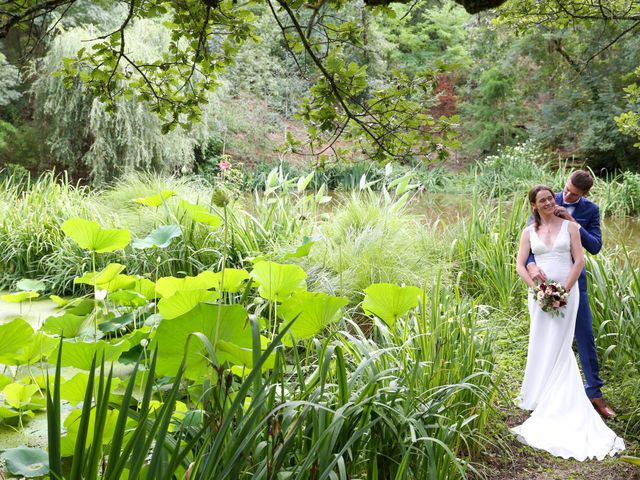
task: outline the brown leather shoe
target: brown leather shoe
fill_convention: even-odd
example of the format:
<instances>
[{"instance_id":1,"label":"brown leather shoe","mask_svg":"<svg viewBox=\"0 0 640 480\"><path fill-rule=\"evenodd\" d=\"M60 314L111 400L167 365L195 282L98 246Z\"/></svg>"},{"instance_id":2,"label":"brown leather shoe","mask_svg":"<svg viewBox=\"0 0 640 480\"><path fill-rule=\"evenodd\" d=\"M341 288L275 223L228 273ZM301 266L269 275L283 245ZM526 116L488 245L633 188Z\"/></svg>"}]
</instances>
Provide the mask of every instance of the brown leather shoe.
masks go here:
<instances>
[{"instance_id":1,"label":"brown leather shoe","mask_svg":"<svg viewBox=\"0 0 640 480\"><path fill-rule=\"evenodd\" d=\"M598 397L600 398L595 398L591 399L591 402L598 413L603 417L607 419L615 418L616 413L606 402L602 397Z\"/></svg>"}]
</instances>

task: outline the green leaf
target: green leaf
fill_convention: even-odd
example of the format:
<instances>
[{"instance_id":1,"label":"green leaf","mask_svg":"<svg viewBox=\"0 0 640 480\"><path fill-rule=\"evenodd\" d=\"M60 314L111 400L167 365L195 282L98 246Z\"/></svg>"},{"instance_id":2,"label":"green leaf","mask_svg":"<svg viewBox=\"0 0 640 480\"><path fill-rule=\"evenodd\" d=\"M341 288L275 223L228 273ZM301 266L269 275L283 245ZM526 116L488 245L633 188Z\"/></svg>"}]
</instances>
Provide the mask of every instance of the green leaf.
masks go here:
<instances>
[{"instance_id":1,"label":"green leaf","mask_svg":"<svg viewBox=\"0 0 640 480\"><path fill-rule=\"evenodd\" d=\"M295 319L290 329L292 336L297 340L305 339L315 336L324 328L330 324L339 321L342 315L342 308L348 304L348 299L344 297L336 297L323 293L302 291L293 293L290 297L283 301L282 305L278 308L278 312L287 323ZM289 336L284 336L284 343L291 344L291 340Z\"/></svg>"},{"instance_id":2,"label":"green leaf","mask_svg":"<svg viewBox=\"0 0 640 480\"><path fill-rule=\"evenodd\" d=\"M172 197L176 195L176 192L172 190L163 190L158 194L145 197L140 197L133 200L133 202L143 205L147 206L156 207L160 206L163 202Z\"/></svg>"},{"instance_id":3,"label":"green leaf","mask_svg":"<svg viewBox=\"0 0 640 480\"><path fill-rule=\"evenodd\" d=\"M295 291L306 290L306 284L305 279L307 275L302 268L296 265L285 265L267 261L260 261L255 264L251 276L259 286L258 292L264 298L271 301L277 301L285 298Z\"/></svg>"},{"instance_id":4,"label":"green leaf","mask_svg":"<svg viewBox=\"0 0 640 480\"><path fill-rule=\"evenodd\" d=\"M182 236L182 231L179 225L166 225L165 226L161 226L153 230L148 236L143 239L134 239L131 246L136 249L157 248L162 249L168 247L173 239Z\"/></svg>"},{"instance_id":5,"label":"green leaf","mask_svg":"<svg viewBox=\"0 0 640 480\"><path fill-rule=\"evenodd\" d=\"M0 296L0 300L4 301L8 303L19 303L24 301L30 299L36 298L40 296L40 294L34 291L21 291L23 292L18 292L4 295Z\"/></svg>"},{"instance_id":6,"label":"green leaf","mask_svg":"<svg viewBox=\"0 0 640 480\"><path fill-rule=\"evenodd\" d=\"M23 319L17 318L8 323L0 325L0 360L6 364L6 356L17 352L31 341L35 332L30 325Z\"/></svg>"},{"instance_id":7,"label":"green leaf","mask_svg":"<svg viewBox=\"0 0 640 480\"><path fill-rule=\"evenodd\" d=\"M640 457L628 456L624 455L620 457L620 460L625 462L628 463L640 466Z\"/></svg>"},{"instance_id":8,"label":"green leaf","mask_svg":"<svg viewBox=\"0 0 640 480\"><path fill-rule=\"evenodd\" d=\"M214 228L219 227L222 223L222 219L217 215L210 213L205 207L191 203L186 200L182 200L179 204L179 208L183 210L193 221L206 224Z\"/></svg>"},{"instance_id":9,"label":"green leaf","mask_svg":"<svg viewBox=\"0 0 640 480\"><path fill-rule=\"evenodd\" d=\"M99 272L87 272L82 276L74 279L74 284L85 284L94 286L98 289L112 291L120 289L132 287L135 283L136 278L129 276L119 274L126 268L122 265L117 263L111 263Z\"/></svg>"},{"instance_id":10,"label":"green leaf","mask_svg":"<svg viewBox=\"0 0 640 480\"><path fill-rule=\"evenodd\" d=\"M192 379L198 379L207 374L209 363L216 360L220 364L226 361L236 364L252 365L252 333L246 310L240 305L214 305L201 303L188 313L180 317L170 320L163 320L158 327L150 348L158 348L157 372L161 375L174 375L185 354L185 344L190 334L198 332L206 336L214 348L216 359L208 358L207 350L198 338L191 339L186 357L186 366L185 377ZM230 345L236 346L238 350L230 353ZM222 345L226 342L226 348Z\"/></svg>"},{"instance_id":11,"label":"green leaf","mask_svg":"<svg viewBox=\"0 0 640 480\"><path fill-rule=\"evenodd\" d=\"M79 372L70 379L62 383L60 388L61 394L61 399L67 401L74 406L84 400L88 384L89 375L83 372ZM122 383L122 380L113 377L111 387L111 392L115 391Z\"/></svg>"},{"instance_id":12,"label":"green leaf","mask_svg":"<svg viewBox=\"0 0 640 480\"><path fill-rule=\"evenodd\" d=\"M21 383L12 383L3 388L3 393L5 396L5 400L8 405L19 410L29 408L31 405L31 400L34 394L39 391L38 386L33 384L26 385Z\"/></svg>"},{"instance_id":13,"label":"green leaf","mask_svg":"<svg viewBox=\"0 0 640 480\"><path fill-rule=\"evenodd\" d=\"M43 291L47 288L44 282L39 280L26 279L22 279L16 283L16 288L21 291Z\"/></svg>"},{"instance_id":14,"label":"green leaf","mask_svg":"<svg viewBox=\"0 0 640 480\"><path fill-rule=\"evenodd\" d=\"M161 299L158 304L158 310L164 319L172 319L185 314L191 310L200 303L215 301L220 295L218 292L206 290L180 290L170 297L166 297Z\"/></svg>"},{"instance_id":15,"label":"green leaf","mask_svg":"<svg viewBox=\"0 0 640 480\"><path fill-rule=\"evenodd\" d=\"M74 454L75 447L79 435L80 417L83 411L79 409L71 412L64 421L64 425L66 428L66 434L61 440L61 451L63 457L68 457ZM108 409L107 416L102 438L103 445L111 443L117 422L118 414L118 410ZM95 426L95 420L96 408L92 407L90 412L85 447L88 450L93 441Z\"/></svg>"},{"instance_id":16,"label":"green leaf","mask_svg":"<svg viewBox=\"0 0 640 480\"><path fill-rule=\"evenodd\" d=\"M63 315L55 316L51 316L46 319L42 327L42 331L52 335L64 336L66 338L76 337L80 335L87 318L86 316L80 316L69 313L64 313Z\"/></svg>"},{"instance_id":17,"label":"green leaf","mask_svg":"<svg viewBox=\"0 0 640 480\"><path fill-rule=\"evenodd\" d=\"M365 297L362 306L365 313L376 316L385 322L388 326L393 327L397 319L405 315L409 310L418 306L419 300L422 295L422 291L419 287L411 286L401 287L395 284L383 283L371 285L365 289Z\"/></svg>"},{"instance_id":18,"label":"green leaf","mask_svg":"<svg viewBox=\"0 0 640 480\"><path fill-rule=\"evenodd\" d=\"M222 272L215 272L215 288L220 291L224 291L232 293L237 293L243 288L244 282L250 278L249 274L245 269L225 268L224 271L224 279Z\"/></svg>"},{"instance_id":19,"label":"green leaf","mask_svg":"<svg viewBox=\"0 0 640 480\"><path fill-rule=\"evenodd\" d=\"M117 360L122 353L130 348L128 342L121 342L115 346L104 341L90 342L76 342L64 341L62 353L61 366L70 366L89 371L94 355L101 360L103 355L105 362L109 362ZM59 344L52 353L52 358L57 358L59 347Z\"/></svg>"},{"instance_id":20,"label":"green leaf","mask_svg":"<svg viewBox=\"0 0 640 480\"><path fill-rule=\"evenodd\" d=\"M10 356L12 360L11 361L18 365L31 364L38 362L49 355L53 350L57 344L58 340L43 333L38 331L19 352ZM4 362L7 363L3 357L0 357L0 362Z\"/></svg>"},{"instance_id":21,"label":"green leaf","mask_svg":"<svg viewBox=\"0 0 640 480\"><path fill-rule=\"evenodd\" d=\"M305 236L302 243L294 252L288 253L283 257L284 259L293 258L298 258L307 256L310 252L311 248L316 242L320 240L318 237L309 237Z\"/></svg>"},{"instance_id":22,"label":"green leaf","mask_svg":"<svg viewBox=\"0 0 640 480\"><path fill-rule=\"evenodd\" d=\"M99 253L111 252L117 249L124 249L129 243L131 239L131 235L129 231L125 229L104 229L96 222L79 218L73 218L64 222L61 227L65 234L77 242L81 248Z\"/></svg>"},{"instance_id":23,"label":"green leaf","mask_svg":"<svg viewBox=\"0 0 640 480\"><path fill-rule=\"evenodd\" d=\"M48 453L39 448L33 448L22 446L6 450L2 455L4 459L8 470L11 474L27 478L40 477L49 474L49 462Z\"/></svg>"},{"instance_id":24,"label":"green leaf","mask_svg":"<svg viewBox=\"0 0 640 480\"><path fill-rule=\"evenodd\" d=\"M207 290L219 286L219 281L217 276L214 272L208 271L204 271L194 277L188 276L182 278L172 277L162 277L157 280L156 285L156 292L159 296L164 298L173 296L177 291L188 290Z\"/></svg>"}]
</instances>

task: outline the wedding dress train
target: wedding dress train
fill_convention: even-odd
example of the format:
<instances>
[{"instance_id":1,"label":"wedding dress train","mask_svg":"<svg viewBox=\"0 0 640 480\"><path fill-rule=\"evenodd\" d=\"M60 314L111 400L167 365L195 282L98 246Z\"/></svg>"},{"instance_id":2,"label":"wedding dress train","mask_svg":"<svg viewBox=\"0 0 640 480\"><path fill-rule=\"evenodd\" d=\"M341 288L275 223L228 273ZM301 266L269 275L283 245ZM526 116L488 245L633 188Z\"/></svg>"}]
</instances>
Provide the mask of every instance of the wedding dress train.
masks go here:
<instances>
[{"instance_id":1,"label":"wedding dress train","mask_svg":"<svg viewBox=\"0 0 640 480\"><path fill-rule=\"evenodd\" d=\"M512 429L523 443L564 458L572 457L580 461L590 458L602 459L608 455L613 455L624 449L624 443L602 420L586 395L572 346L579 299L579 290L576 285L570 292L567 304L561 315L555 316L545 312L539 307L530 290L528 302L531 321L527 361L520 399L520 408L534 411L523 424ZM537 262L549 279L564 283L572 266L568 223L565 219L553 244L549 246L542 241L533 226L529 227L531 247Z\"/></svg>"}]
</instances>

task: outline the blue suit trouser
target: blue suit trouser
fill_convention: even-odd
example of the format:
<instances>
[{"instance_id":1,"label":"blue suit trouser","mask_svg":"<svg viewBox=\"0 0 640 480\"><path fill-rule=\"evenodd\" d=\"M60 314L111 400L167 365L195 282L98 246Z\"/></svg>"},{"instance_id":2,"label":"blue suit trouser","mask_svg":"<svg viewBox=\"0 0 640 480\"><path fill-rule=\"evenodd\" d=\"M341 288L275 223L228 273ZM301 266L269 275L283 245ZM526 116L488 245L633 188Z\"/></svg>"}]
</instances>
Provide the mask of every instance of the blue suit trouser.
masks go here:
<instances>
[{"instance_id":1,"label":"blue suit trouser","mask_svg":"<svg viewBox=\"0 0 640 480\"><path fill-rule=\"evenodd\" d=\"M602 397L601 389L603 382L599 375L599 369L597 353L594 337L591 311L586 286L580 285L580 293L579 306L576 320L575 335L578 351L583 373L585 378L585 389L586 393L589 398L595 398Z\"/></svg>"}]
</instances>

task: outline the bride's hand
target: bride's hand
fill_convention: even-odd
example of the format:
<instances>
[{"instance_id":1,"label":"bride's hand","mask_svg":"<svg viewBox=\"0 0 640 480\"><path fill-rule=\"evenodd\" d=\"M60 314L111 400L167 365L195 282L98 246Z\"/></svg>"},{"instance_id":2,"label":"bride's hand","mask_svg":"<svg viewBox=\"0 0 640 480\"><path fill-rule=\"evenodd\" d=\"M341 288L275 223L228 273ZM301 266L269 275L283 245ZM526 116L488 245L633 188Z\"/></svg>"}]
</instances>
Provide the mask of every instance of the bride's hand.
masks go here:
<instances>
[{"instance_id":1,"label":"bride's hand","mask_svg":"<svg viewBox=\"0 0 640 480\"><path fill-rule=\"evenodd\" d=\"M539 282L544 282L547 278L545 272L533 262L527 265L526 268L530 276L534 281Z\"/></svg>"}]
</instances>

